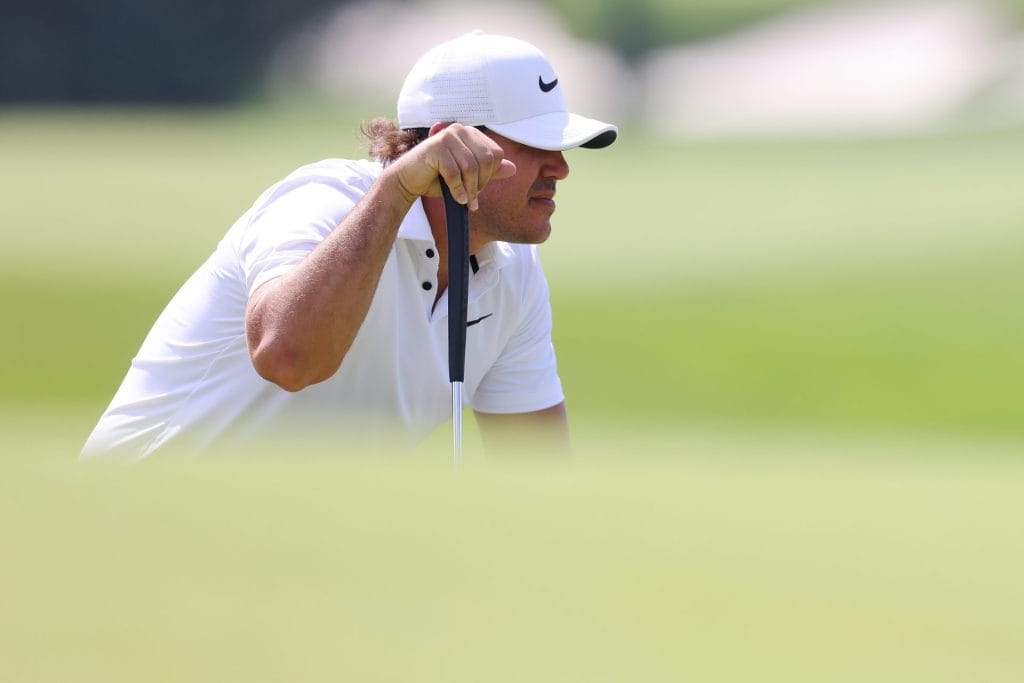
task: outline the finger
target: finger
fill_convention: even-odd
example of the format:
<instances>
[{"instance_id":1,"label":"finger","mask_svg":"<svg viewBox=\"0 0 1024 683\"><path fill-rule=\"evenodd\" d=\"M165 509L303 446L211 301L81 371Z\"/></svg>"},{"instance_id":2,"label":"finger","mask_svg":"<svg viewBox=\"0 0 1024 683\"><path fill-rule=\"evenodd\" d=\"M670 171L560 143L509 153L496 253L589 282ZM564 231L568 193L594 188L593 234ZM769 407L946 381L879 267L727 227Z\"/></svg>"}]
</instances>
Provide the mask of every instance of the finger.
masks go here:
<instances>
[{"instance_id":1,"label":"finger","mask_svg":"<svg viewBox=\"0 0 1024 683\"><path fill-rule=\"evenodd\" d=\"M459 179L449 186L457 200L471 208L475 208L477 196L483 184L481 174L487 174L486 166L489 162L489 153L481 150L468 133L465 127L453 125L452 135L444 141L446 151L457 168ZM456 191L457 186L460 190Z\"/></svg>"},{"instance_id":2,"label":"finger","mask_svg":"<svg viewBox=\"0 0 1024 683\"><path fill-rule=\"evenodd\" d=\"M483 166L486 160L481 159L479 150L473 148L460 138L460 145L452 149L459 163L466 200L464 203L474 211L476 207L477 197L483 184L481 177L484 170Z\"/></svg>"},{"instance_id":3,"label":"finger","mask_svg":"<svg viewBox=\"0 0 1024 683\"><path fill-rule=\"evenodd\" d=\"M496 145L488 139L484 138L482 145L480 140L474 140L475 145L471 148L475 156L477 164L477 188L478 192L482 190L493 177L495 172L499 169L502 160L503 152L500 147Z\"/></svg>"},{"instance_id":4,"label":"finger","mask_svg":"<svg viewBox=\"0 0 1024 683\"><path fill-rule=\"evenodd\" d=\"M479 209L479 195L487 184L494 180L502 180L513 176L516 172L516 166L510 161L502 159L495 159L492 163L488 163L486 171L481 171L480 183L478 192L474 195L469 206L470 210L475 211Z\"/></svg>"},{"instance_id":5,"label":"finger","mask_svg":"<svg viewBox=\"0 0 1024 683\"><path fill-rule=\"evenodd\" d=\"M486 147L477 147L471 150L474 156L475 178L467 177L467 188L470 200L468 205L471 211L476 211L479 207L478 196L489 181L498 165L499 161L495 156L494 152Z\"/></svg>"},{"instance_id":6,"label":"finger","mask_svg":"<svg viewBox=\"0 0 1024 683\"><path fill-rule=\"evenodd\" d=\"M475 128L463 127L459 132L466 145L473 153L477 162L477 181L476 192L470 192L471 200L470 209L475 211L478 207L477 196L491 180L511 177L515 172L515 167L513 163L504 159L504 149L489 136Z\"/></svg>"},{"instance_id":7,"label":"finger","mask_svg":"<svg viewBox=\"0 0 1024 683\"><path fill-rule=\"evenodd\" d=\"M441 196L440 187L436 177L440 176L448 186L454 200L462 204L469 203L469 196L463 176L464 160L473 156L459 139L459 135L463 126L456 122L438 122L432 126L429 135L431 143L422 147L427 154L424 161L436 174L428 193L433 196Z\"/></svg>"},{"instance_id":8,"label":"finger","mask_svg":"<svg viewBox=\"0 0 1024 683\"><path fill-rule=\"evenodd\" d=\"M470 200L469 193L466 186L463 164L455 150L446 146L440 150L438 161L438 172L448 186L454 199L461 204L468 204Z\"/></svg>"}]
</instances>

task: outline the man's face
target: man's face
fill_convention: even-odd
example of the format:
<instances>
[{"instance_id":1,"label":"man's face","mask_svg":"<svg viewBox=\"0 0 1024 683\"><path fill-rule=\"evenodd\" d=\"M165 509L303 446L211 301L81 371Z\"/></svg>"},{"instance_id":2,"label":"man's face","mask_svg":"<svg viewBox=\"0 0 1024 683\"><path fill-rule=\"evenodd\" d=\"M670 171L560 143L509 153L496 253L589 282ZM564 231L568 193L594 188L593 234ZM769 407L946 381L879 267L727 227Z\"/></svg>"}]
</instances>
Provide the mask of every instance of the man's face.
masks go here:
<instances>
[{"instance_id":1,"label":"man's face","mask_svg":"<svg viewBox=\"0 0 1024 683\"><path fill-rule=\"evenodd\" d=\"M490 130L486 133L503 148L505 158L515 164L517 171L511 178L490 181L479 195L479 210L470 213L470 226L479 239L486 241L500 240L513 243L536 244L544 242L551 233L550 219L555 209L555 182L567 178L569 167L562 152L541 150L517 143Z\"/></svg>"}]
</instances>

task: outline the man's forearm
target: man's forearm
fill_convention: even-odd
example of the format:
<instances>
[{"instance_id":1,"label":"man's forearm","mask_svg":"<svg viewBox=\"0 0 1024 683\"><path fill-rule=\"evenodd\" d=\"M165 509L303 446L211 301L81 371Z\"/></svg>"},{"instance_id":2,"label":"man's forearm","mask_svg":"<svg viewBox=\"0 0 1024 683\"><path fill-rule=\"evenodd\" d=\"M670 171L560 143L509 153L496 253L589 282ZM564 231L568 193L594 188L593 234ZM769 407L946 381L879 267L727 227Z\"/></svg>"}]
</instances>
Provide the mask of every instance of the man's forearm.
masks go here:
<instances>
[{"instance_id":1,"label":"man's forearm","mask_svg":"<svg viewBox=\"0 0 1024 683\"><path fill-rule=\"evenodd\" d=\"M364 320L400 225L415 198L402 191L396 175L386 168L373 186L343 221L291 272L260 287L251 297L246 314L246 327L250 354L255 368L261 376L289 391L296 391L329 378L337 371Z\"/></svg>"}]
</instances>

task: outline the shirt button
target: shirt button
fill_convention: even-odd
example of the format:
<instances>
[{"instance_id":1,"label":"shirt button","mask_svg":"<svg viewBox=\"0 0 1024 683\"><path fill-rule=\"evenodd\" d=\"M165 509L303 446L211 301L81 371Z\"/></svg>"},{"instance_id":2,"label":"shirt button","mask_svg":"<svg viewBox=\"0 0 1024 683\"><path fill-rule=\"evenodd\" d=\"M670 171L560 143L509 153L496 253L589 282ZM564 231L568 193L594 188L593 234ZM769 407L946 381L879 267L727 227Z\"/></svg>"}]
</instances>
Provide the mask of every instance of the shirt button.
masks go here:
<instances>
[{"instance_id":1,"label":"shirt button","mask_svg":"<svg viewBox=\"0 0 1024 683\"><path fill-rule=\"evenodd\" d=\"M435 254L434 250L428 248L425 253L428 258L432 258L436 255Z\"/></svg>"},{"instance_id":2,"label":"shirt button","mask_svg":"<svg viewBox=\"0 0 1024 683\"><path fill-rule=\"evenodd\" d=\"M422 283L422 288L427 291L431 290L433 286L431 282L427 281L426 281Z\"/></svg>"}]
</instances>

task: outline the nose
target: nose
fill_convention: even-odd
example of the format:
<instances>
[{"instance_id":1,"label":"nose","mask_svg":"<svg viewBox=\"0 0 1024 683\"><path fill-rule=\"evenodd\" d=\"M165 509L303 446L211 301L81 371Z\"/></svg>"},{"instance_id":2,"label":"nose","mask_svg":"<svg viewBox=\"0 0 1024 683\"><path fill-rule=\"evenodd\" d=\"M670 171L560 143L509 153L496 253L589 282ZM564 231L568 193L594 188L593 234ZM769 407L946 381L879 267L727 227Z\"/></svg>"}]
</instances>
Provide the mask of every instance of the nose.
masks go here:
<instances>
[{"instance_id":1,"label":"nose","mask_svg":"<svg viewBox=\"0 0 1024 683\"><path fill-rule=\"evenodd\" d=\"M570 169L562 151L549 151L545 156L541 171L541 176L545 178L550 178L556 180L563 180L568 176Z\"/></svg>"}]
</instances>

